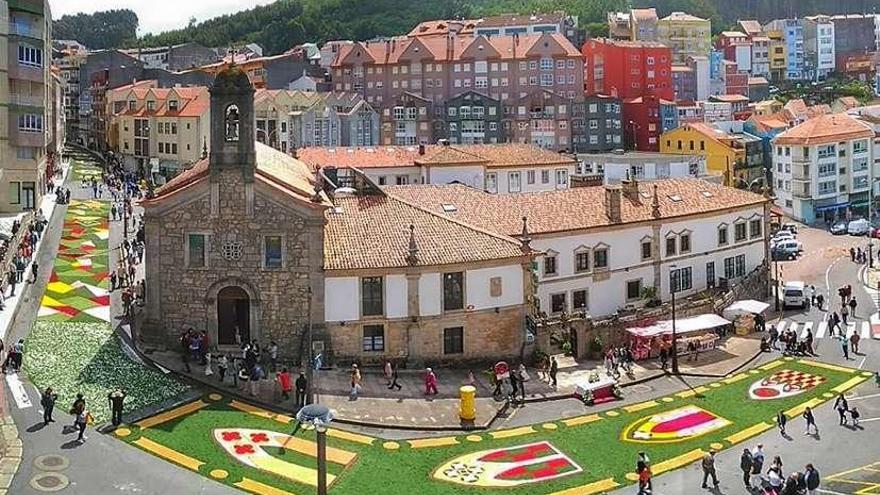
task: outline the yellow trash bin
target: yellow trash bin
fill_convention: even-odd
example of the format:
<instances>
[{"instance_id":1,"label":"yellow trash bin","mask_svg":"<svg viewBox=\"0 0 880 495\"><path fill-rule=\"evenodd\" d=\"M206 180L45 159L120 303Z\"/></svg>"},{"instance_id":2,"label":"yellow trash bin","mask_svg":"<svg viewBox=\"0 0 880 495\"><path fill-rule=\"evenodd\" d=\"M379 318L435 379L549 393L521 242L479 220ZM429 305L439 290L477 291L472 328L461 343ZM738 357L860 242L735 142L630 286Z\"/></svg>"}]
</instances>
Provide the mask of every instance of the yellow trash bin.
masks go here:
<instances>
[{"instance_id":1,"label":"yellow trash bin","mask_svg":"<svg viewBox=\"0 0 880 495\"><path fill-rule=\"evenodd\" d=\"M474 386L468 385L460 387L460 419L467 421L472 421L476 419L475 402L475 396L476 390Z\"/></svg>"}]
</instances>

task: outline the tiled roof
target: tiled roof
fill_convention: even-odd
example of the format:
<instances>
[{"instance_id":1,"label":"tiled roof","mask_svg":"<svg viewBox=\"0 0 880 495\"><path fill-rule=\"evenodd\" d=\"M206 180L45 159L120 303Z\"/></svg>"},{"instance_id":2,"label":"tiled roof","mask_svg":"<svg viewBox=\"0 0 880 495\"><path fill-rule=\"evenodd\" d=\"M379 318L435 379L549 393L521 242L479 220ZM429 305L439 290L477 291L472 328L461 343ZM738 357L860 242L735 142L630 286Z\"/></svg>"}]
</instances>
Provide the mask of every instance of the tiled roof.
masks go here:
<instances>
[{"instance_id":1,"label":"tiled roof","mask_svg":"<svg viewBox=\"0 0 880 495\"><path fill-rule=\"evenodd\" d=\"M759 129L763 131L775 130L788 128L788 122L784 116L778 113L770 115L762 116L753 115L750 119L756 126Z\"/></svg>"},{"instance_id":2,"label":"tiled roof","mask_svg":"<svg viewBox=\"0 0 880 495\"><path fill-rule=\"evenodd\" d=\"M748 83L750 86L754 85L758 85L769 84L768 80L766 78L762 77L758 76L760 77L749 77L748 79Z\"/></svg>"},{"instance_id":3,"label":"tiled roof","mask_svg":"<svg viewBox=\"0 0 880 495\"><path fill-rule=\"evenodd\" d=\"M588 41L613 46L635 48L669 48L665 45L656 41L642 40L622 40L606 38L595 38Z\"/></svg>"},{"instance_id":4,"label":"tiled roof","mask_svg":"<svg viewBox=\"0 0 880 495\"><path fill-rule=\"evenodd\" d=\"M748 97L740 94L723 94L719 95L714 95L709 98L713 99L714 101L733 103L746 102L750 101Z\"/></svg>"},{"instance_id":5,"label":"tiled roof","mask_svg":"<svg viewBox=\"0 0 880 495\"><path fill-rule=\"evenodd\" d=\"M673 12L660 21L701 21L705 22L707 19L700 18L683 12Z\"/></svg>"},{"instance_id":6,"label":"tiled roof","mask_svg":"<svg viewBox=\"0 0 880 495\"><path fill-rule=\"evenodd\" d=\"M446 215L500 234L516 236L521 232L523 216L527 217L529 233L534 234L545 234L557 232L577 231L613 225L608 219L604 207L605 187L578 187L560 191L508 194L491 194L461 185L410 185L406 186L387 186L383 188L388 194L422 206L436 213ZM668 219L732 208L760 205L768 201L760 195L692 178L677 178L638 184L640 194L635 201L622 197L621 218L623 224L655 220L652 214L653 186L657 185L661 218ZM445 211L443 205L454 207L455 211Z\"/></svg>"},{"instance_id":7,"label":"tiled roof","mask_svg":"<svg viewBox=\"0 0 880 495\"><path fill-rule=\"evenodd\" d=\"M870 126L846 114L841 113L820 116L810 119L792 128L776 137L774 144L790 144L813 145L860 138L873 137L874 133Z\"/></svg>"},{"instance_id":8,"label":"tiled roof","mask_svg":"<svg viewBox=\"0 0 880 495\"><path fill-rule=\"evenodd\" d=\"M787 102L784 106L785 109L788 110L797 116L802 116L806 114L807 110L807 106L803 99L792 99Z\"/></svg>"},{"instance_id":9,"label":"tiled roof","mask_svg":"<svg viewBox=\"0 0 880 495\"><path fill-rule=\"evenodd\" d=\"M644 8L640 9L632 9L631 12L632 17L639 20L657 20L658 18L655 8Z\"/></svg>"},{"instance_id":10,"label":"tiled roof","mask_svg":"<svg viewBox=\"0 0 880 495\"><path fill-rule=\"evenodd\" d=\"M828 114L832 112L831 107L826 104L820 104L807 107L806 116L810 118Z\"/></svg>"},{"instance_id":11,"label":"tiled roof","mask_svg":"<svg viewBox=\"0 0 880 495\"><path fill-rule=\"evenodd\" d=\"M450 26L454 25L459 28L458 35L464 35L472 34L476 28L487 28L552 24L561 24L563 15L556 13L530 15L504 14L477 19L445 20L434 20L421 22L408 33L409 36L421 36L442 35L448 33Z\"/></svg>"},{"instance_id":12,"label":"tiled roof","mask_svg":"<svg viewBox=\"0 0 880 495\"><path fill-rule=\"evenodd\" d=\"M751 34L761 33L763 29L759 21L755 20L740 20L739 25L746 33Z\"/></svg>"},{"instance_id":13,"label":"tiled roof","mask_svg":"<svg viewBox=\"0 0 880 495\"><path fill-rule=\"evenodd\" d=\"M731 38L738 37L746 37L746 34L738 31L723 31L719 34L722 36Z\"/></svg>"},{"instance_id":14,"label":"tiled roof","mask_svg":"<svg viewBox=\"0 0 880 495\"><path fill-rule=\"evenodd\" d=\"M452 144L447 146L437 145L426 145L424 155L420 154L418 146L348 147L332 148L314 147L302 148L297 151L297 157L313 169L331 166L339 168L360 168L411 167L421 165L435 166L465 164L481 164L488 168L536 166L571 165L576 163L575 158L529 144L508 143L502 144L468 145Z\"/></svg>"},{"instance_id":15,"label":"tiled roof","mask_svg":"<svg viewBox=\"0 0 880 495\"><path fill-rule=\"evenodd\" d=\"M417 266L432 265L445 265L515 258L523 256L518 240L467 225L458 220L428 210L392 196L372 195L366 196L336 197L335 208L327 210L325 216L327 220L324 236L324 270L370 269L406 267L410 238L410 224L414 227L413 232L417 249Z\"/></svg>"},{"instance_id":16,"label":"tiled roof","mask_svg":"<svg viewBox=\"0 0 880 495\"><path fill-rule=\"evenodd\" d=\"M256 166L255 177L267 184L299 200L310 202L314 192L315 179L313 174L304 163L261 143L255 142ZM142 203L148 204L155 203L206 178L209 172L209 158L205 158L196 163L193 167L181 173L155 191L155 197ZM326 206L330 203L322 193L322 201L317 205Z\"/></svg>"},{"instance_id":17,"label":"tiled roof","mask_svg":"<svg viewBox=\"0 0 880 495\"><path fill-rule=\"evenodd\" d=\"M849 96L844 96L837 99L837 102L841 103L846 109L850 109L859 106L859 102L855 97Z\"/></svg>"},{"instance_id":18,"label":"tiled roof","mask_svg":"<svg viewBox=\"0 0 880 495\"><path fill-rule=\"evenodd\" d=\"M124 110L114 115L121 116L146 117L202 117L210 108L210 98L207 88L202 86L186 87L162 88L136 86L128 89L120 88L111 91L120 98L115 98L117 102L129 92L133 93L138 101L139 108L131 111L126 104ZM167 104L170 99L178 101L178 107L176 111L172 111ZM144 100L150 100L155 102L154 110L148 110ZM111 100L115 97L107 96Z\"/></svg>"}]
</instances>

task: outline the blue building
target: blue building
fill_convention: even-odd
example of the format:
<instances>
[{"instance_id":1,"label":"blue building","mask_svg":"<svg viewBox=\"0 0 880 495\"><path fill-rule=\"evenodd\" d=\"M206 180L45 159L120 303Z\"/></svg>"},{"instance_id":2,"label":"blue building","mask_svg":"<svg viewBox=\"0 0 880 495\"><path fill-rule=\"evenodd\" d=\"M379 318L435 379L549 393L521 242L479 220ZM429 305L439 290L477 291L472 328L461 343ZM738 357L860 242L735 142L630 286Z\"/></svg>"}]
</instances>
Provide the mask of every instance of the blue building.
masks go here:
<instances>
[{"instance_id":1,"label":"blue building","mask_svg":"<svg viewBox=\"0 0 880 495\"><path fill-rule=\"evenodd\" d=\"M791 80L804 80L805 64L804 37L804 29L802 20L794 19L778 19L768 23L764 30L777 30L783 33L784 38L786 45L787 58L786 79Z\"/></svg>"}]
</instances>

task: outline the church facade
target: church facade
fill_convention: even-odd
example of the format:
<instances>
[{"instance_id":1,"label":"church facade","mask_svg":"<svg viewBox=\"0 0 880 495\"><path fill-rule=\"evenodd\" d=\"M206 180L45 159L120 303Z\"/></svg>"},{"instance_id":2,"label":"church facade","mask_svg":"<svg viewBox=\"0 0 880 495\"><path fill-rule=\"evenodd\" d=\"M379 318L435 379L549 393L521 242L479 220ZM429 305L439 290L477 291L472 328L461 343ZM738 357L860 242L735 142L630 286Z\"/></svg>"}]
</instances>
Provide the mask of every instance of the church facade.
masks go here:
<instances>
[{"instance_id":1,"label":"church facade","mask_svg":"<svg viewBox=\"0 0 880 495\"><path fill-rule=\"evenodd\" d=\"M282 348L300 351L308 324L322 321L324 288L322 271L324 211L331 206L326 195L315 191L314 175L280 152L254 142L253 89L245 73L234 66L219 74L210 90L212 123L209 156L156 191L156 196L143 202L148 259L146 267L146 317L140 331L140 339L147 346L170 347L185 328L208 331L209 344L222 350L236 348L243 340L276 341Z\"/></svg>"}]
</instances>

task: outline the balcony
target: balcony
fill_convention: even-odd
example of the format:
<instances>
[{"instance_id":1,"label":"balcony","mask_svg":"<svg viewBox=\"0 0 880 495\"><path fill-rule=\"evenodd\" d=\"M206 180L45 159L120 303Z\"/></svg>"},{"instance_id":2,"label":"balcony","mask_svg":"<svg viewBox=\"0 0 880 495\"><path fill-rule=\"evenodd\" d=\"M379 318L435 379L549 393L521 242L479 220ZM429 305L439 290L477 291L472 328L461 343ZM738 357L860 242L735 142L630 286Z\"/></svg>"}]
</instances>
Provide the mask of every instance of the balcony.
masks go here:
<instances>
[{"instance_id":1,"label":"balcony","mask_svg":"<svg viewBox=\"0 0 880 495\"><path fill-rule=\"evenodd\" d=\"M808 199L812 198L810 184L806 183L793 182L791 186L791 190L792 196L796 198Z\"/></svg>"},{"instance_id":2,"label":"balcony","mask_svg":"<svg viewBox=\"0 0 880 495\"><path fill-rule=\"evenodd\" d=\"M7 2L9 10L12 11L16 10L23 11L42 16L44 13L44 5L42 0L8 0Z\"/></svg>"},{"instance_id":3,"label":"balcony","mask_svg":"<svg viewBox=\"0 0 880 495\"><path fill-rule=\"evenodd\" d=\"M15 127L10 128L10 142L16 146L41 148L46 146L46 132L32 132L19 130L15 122Z\"/></svg>"},{"instance_id":4,"label":"balcony","mask_svg":"<svg viewBox=\"0 0 880 495\"><path fill-rule=\"evenodd\" d=\"M40 28L21 23L11 22L9 24L9 34L43 40L43 30Z\"/></svg>"},{"instance_id":5,"label":"balcony","mask_svg":"<svg viewBox=\"0 0 880 495\"><path fill-rule=\"evenodd\" d=\"M810 169L808 165L801 165L793 164L791 171L793 180L804 181L811 181Z\"/></svg>"},{"instance_id":6,"label":"balcony","mask_svg":"<svg viewBox=\"0 0 880 495\"><path fill-rule=\"evenodd\" d=\"M42 96L35 96L15 94L9 94L9 101L10 105L17 106L39 107L42 108L44 107L44 101Z\"/></svg>"}]
</instances>

